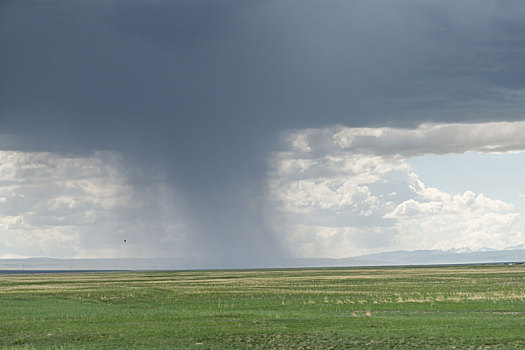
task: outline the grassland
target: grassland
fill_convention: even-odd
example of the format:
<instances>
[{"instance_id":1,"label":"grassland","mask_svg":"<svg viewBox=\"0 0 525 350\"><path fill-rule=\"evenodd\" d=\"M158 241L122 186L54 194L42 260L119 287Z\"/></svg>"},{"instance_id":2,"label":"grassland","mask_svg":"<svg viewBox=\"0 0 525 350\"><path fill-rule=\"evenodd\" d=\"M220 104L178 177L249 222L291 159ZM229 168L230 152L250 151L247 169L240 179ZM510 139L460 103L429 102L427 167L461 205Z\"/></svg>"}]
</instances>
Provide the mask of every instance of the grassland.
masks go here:
<instances>
[{"instance_id":1,"label":"grassland","mask_svg":"<svg viewBox=\"0 0 525 350\"><path fill-rule=\"evenodd\" d=\"M413 268L360 268L228 271L128 272L0 275L0 348L103 348L192 349L313 349L379 348L471 348L490 349L525 348L525 266L498 266L425 267Z\"/></svg>"}]
</instances>

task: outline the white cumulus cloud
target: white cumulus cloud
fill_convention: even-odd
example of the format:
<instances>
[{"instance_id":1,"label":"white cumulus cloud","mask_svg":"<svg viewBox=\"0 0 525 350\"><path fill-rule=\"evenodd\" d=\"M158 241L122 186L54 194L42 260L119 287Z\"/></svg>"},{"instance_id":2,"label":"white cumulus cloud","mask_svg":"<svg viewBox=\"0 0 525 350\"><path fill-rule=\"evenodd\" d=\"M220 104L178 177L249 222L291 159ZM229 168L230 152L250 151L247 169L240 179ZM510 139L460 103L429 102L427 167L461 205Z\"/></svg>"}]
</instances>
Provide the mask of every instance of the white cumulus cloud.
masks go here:
<instances>
[{"instance_id":1,"label":"white cumulus cloud","mask_svg":"<svg viewBox=\"0 0 525 350\"><path fill-rule=\"evenodd\" d=\"M130 181L130 169L119 154L112 152L97 152L89 156L75 157L46 152L0 151L0 256L100 257L157 256L164 254L163 249L169 250L169 255L173 256L182 248L183 222L177 217L173 191L160 179L147 178L142 181Z\"/></svg>"},{"instance_id":2,"label":"white cumulus cloud","mask_svg":"<svg viewBox=\"0 0 525 350\"><path fill-rule=\"evenodd\" d=\"M272 158L269 184L271 198L281 214L281 220L276 220L285 240L296 256L342 257L388 250L404 249L501 248L523 243L525 239L524 225L514 204L466 190L462 193L450 193L425 185L413 171L407 161L409 157L427 154L439 154L473 152L521 152L525 150L525 122L497 122L478 124L425 124L415 129L377 128L349 128L343 127L297 130L285 134L285 147Z\"/></svg>"}]
</instances>

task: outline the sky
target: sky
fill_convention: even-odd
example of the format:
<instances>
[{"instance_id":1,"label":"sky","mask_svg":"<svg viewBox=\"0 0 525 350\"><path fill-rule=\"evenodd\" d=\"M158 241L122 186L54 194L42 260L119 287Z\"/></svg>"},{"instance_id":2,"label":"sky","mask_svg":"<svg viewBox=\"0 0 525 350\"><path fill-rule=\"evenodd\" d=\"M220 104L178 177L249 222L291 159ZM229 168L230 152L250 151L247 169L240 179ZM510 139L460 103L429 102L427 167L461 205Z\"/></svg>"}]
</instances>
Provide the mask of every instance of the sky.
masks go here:
<instances>
[{"instance_id":1,"label":"sky","mask_svg":"<svg viewBox=\"0 0 525 350\"><path fill-rule=\"evenodd\" d=\"M120 1L32 0L0 2L0 257L154 257L209 258L240 265L289 257L341 257L403 249L502 249L525 244L523 172L525 85L525 4L519 1L287 1Z\"/></svg>"}]
</instances>

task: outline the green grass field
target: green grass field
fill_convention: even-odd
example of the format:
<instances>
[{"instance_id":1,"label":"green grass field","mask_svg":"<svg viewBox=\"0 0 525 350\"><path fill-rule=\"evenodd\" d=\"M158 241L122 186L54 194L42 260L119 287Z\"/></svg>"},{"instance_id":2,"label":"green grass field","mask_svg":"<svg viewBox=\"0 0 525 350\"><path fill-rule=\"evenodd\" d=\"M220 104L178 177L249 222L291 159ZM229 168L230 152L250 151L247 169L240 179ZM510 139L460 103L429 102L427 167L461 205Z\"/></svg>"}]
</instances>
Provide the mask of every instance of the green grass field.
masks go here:
<instances>
[{"instance_id":1,"label":"green grass field","mask_svg":"<svg viewBox=\"0 0 525 350\"><path fill-rule=\"evenodd\" d=\"M525 266L486 266L267 270L148 272L118 272L0 275L0 348L24 348L221 349L328 349L365 348L475 348L488 349L525 348Z\"/></svg>"}]
</instances>

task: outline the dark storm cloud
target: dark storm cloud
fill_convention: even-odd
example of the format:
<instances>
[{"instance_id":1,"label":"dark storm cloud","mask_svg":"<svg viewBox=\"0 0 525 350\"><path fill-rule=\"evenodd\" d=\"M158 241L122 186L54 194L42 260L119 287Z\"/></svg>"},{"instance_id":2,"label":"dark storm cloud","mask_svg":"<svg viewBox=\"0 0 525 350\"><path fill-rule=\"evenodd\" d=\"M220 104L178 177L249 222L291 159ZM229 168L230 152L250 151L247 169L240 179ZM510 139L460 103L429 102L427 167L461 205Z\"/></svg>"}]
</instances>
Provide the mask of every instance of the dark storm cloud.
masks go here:
<instances>
[{"instance_id":1,"label":"dark storm cloud","mask_svg":"<svg viewBox=\"0 0 525 350\"><path fill-rule=\"evenodd\" d=\"M415 126L424 121L446 122L523 119L525 58L525 5L517 1L223 1L34 1L4 2L0 9L0 123L3 148L85 152L97 149L118 150L140 164L164 163L171 182L186 195L196 228L194 237L206 252L216 251L218 256L268 254L278 246L265 227L262 199L250 204L245 197L265 197L258 185L265 172L264 156L272 150L281 129L339 124L350 126L384 125Z\"/></svg>"}]
</instances>

